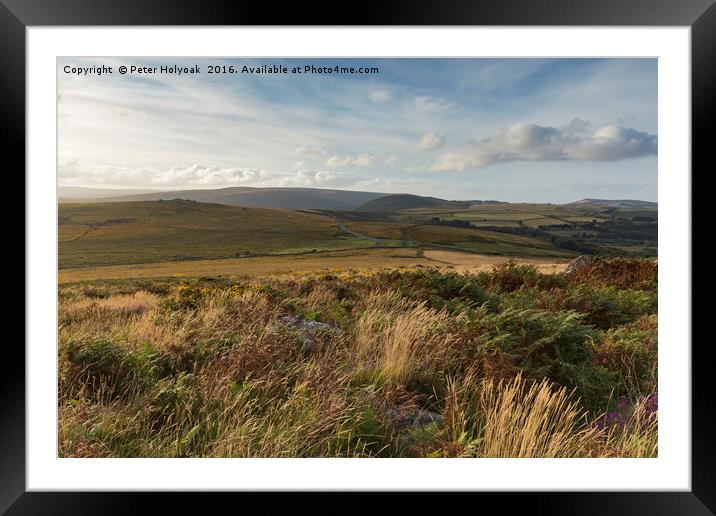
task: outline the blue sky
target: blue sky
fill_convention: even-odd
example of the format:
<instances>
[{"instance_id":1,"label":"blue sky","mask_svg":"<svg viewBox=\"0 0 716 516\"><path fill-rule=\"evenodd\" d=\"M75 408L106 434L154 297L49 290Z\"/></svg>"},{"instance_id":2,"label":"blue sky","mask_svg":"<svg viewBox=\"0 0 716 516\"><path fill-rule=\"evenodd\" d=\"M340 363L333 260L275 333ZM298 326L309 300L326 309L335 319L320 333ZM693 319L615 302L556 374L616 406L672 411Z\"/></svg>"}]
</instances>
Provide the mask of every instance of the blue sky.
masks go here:
<instances>
[{"instance_id":1,"label":"blue sky","mask_svg":"<svg viewBox=\"0 0 716 516\"><path fill-rule=\"evenodd\" d=\"M453 199L490 199L531 202L568 202L587 197L657 200L657 61L653 59L279 59L72 58L58 60L59 179L60 185L151 189L214 188L229 186L296 186L430 195ZM262 64L301 68L308 63L318 66L378 67L378 74L208 74L208 65L258 66ZM200 66L201 74L117 74L119 65L176 66ZM113 66L114 74L64 74L64 67L103 65Z\"/></svg>"}]
</instances>

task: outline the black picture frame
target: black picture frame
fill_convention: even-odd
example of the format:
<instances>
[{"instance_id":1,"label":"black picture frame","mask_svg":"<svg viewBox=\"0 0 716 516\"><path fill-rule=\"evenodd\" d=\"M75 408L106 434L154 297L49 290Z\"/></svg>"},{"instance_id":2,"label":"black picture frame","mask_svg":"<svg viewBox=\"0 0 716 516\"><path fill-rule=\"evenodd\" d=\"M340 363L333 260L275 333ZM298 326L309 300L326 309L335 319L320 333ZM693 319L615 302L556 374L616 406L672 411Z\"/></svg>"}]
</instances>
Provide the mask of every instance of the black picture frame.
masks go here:
<instances>
[{"instance_id":1,"label":"black picture frame","mask_svg":"<svg viewBox=\"0 0 716 516\"><path fill-rule=\"evenodd\" d=\"M12 156L15 170L25 170L25 29L32 26L135 25L388 25L465 25L691 26L692 116L692 165L705 169L707 149L711 146L709 126L716 112L716 7L713 0L512 0L484 2L453 0L444 3L412 0L397 0L381 3L371 1L344 5L341 14L321 5L287 4L280 8L269 2L253 2L165 0L0 0L0 109L6 158ZM508 499L510 506L525 505L525 509L554 514L713 514L716 509L716 456L713 443L716 403L706 380L709 375L708 345L692 347L692 490L688 492L480 493L481 498ZM186 504L186 496L177 494L25 492L25 354L18 341L9 339L5 343L5 369L0 377L0 511L9 514L115 514L133 512L147 503L150 497L159 497L164 510L172 510L171 505ZM18 270L26 264L23 251L2 259L6 267ZM24 238L18 226L8 230L14 243ZM211 499L224 503L228 494ZM24 181L17 185L24 193ZM211 506L202 501L204 510Z\"/></svg>"}]
</instances>

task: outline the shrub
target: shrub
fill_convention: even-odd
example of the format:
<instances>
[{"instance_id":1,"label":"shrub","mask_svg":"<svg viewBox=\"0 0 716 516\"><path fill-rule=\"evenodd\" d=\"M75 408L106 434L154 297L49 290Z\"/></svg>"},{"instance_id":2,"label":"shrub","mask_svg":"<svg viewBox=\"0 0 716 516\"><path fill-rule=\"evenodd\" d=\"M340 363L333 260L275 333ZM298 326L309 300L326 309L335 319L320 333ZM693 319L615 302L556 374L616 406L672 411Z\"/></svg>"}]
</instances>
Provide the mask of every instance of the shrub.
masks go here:
<instances>
[{"instance_id":1,"label":"shrub","mask_svg":"<svg viewBox=\"0 0 716 516\"><path fill-rule=\"evenodd\" d=\"M541 290L545 290L565 287L567 283L565 279L559 275L554 275L542 274L533 265L518 265L511 261L495 267L492 272L482 272L476 275L476 281L481 285L490 290L502 293L509 292L524 288L535 288Z\"/></svg>"},{"instance_id":2,"label":"shrub","mask_svg":"<svg viewBox=\"0 0 716 516\"><path fill-rule=\"evenodd\" d=\"M656 311L657 301L656 293L638 290L621 290L614 286L604 287L593 287L589 285L584 284L569 288L561 302L561 309L574 310L584 314L585 321L600 329L606 329L634 321L643 315L651 314Z\"/></svg>"},{"instance_id":3,"label":"shrub","mask_svg":"<svg viewBox=\"0 0 716 516\"><path fill-rule=\"evenodd\" d=\"M587 360L592 342L597 335L592 328L583 323L579 314L572 312L552 312L540 310L518 310L510 308L500 313L494 314L482 310L471 323L478 348L486 353L501 353L508 357L513 365L531 375L547 377L565 384L573 384L571 372L573 368L582 364Z\"/></svg>"},{"instance_id":4,"label":"shrub","mask_svg":"<svg viewBox=\"0 0 716 516\"><path fill-rule=\"evenodd\" d=\"M456 308L467 305L471 306L488 305L491 309L495 309L498 303L497 297L487 292L476 283L475 278L469 275L452 272L446 273L433 270L422 270L404 273L399 276L398 288L403 295L411 299L428 301L433 308L442 309L454 312Z\"/></svg>"},{"instance_id":5,"label":"shrub","mask_svg":"<svg viewBox=\"0 0 716 516\"><path fill-rule=\"evenodd\" d=\"M583 321L600 329L607 329L635 321L642 316L655 313L657 309L657 297L655 292L651 292L639 290L621 290L614 287L596 287L586 284L576 284L562 290L555 290L543 291L535 289L522 290L514 292L508 297L503 297L503 303L507 306L522 308L531 307L549 311L570 310L575 311L583 315Z\"/></svg>"},{"instance_id":6,"label":"shrub","mask_svg":"<svg viewBox=\"0 0 716 516\"><path fill-rule=\"evenodd\" d=\"M199 306L199 304L208 291L209 289L187 284L183 284L178 288L175 296L166 299L164 305L168 310L196 310Z\"/></svg>"},{"instance_id":7,"label":"shrub","mask_svg":"<svg viewBox=\"0 0 716 516\"><path fill-rule=\"evenodd\" d=\"M657 262L649 259L603 258L597 258L588 262L571 273L568 278L571 283L585 283L595 287L602 287L611 286L621 289L637 289L653 291L657 290L658 267Z\"/></svg>"},{"instance_id":8,"label":"shrub","mask_svg":"<svg viewBox=\"0 0 716 516\"><path fill-rule=\"evenodd\" d=\"M497 378L512 377L521 372L528 378L539 379L546 378L565 387L576 390L585 408L591 411L604 409L617 385L618 377L616 373L593 363L590 359L594 343L601 335L589 325L584 323L582 315L575 312L509 308L500 313L495 314L478 310L468 324L477 354L475 362L482 365L483 375L497 370Z\"/></svg>"},{"instance_id":9,"label":"shrub","mask_svg":"<svg viewBox=\"0 0 716 516\"><path fill-rule=\"evenodd\" d=\"M60 285L59 300L59 452L61 456L165 457L434 457L457 456L512 457L655 456L657 420L648 416L647 398L655 402L657 355L657 296L648 275L651 266L605 261L583 276L541 273L533 267L508 263L486 273L466 274L426 267L379 272L334 270L240 281L210 275L196 280L123 280ZM296 317L331 323L331 331L301 332L300 326L323 327Z\"/></svg>"},{"instance_id":10,"label":"shrub","mask_svg":"<svg viewBox=\"0 0 716 516\"><path fill-rule=\"evenodd\" d=\"M87 396L96 399L108 398L113 399L118 397L131 398L151 386L157 380L171 374L175 369L173 360L170 356L157 352L149 344L138 350L132 350L107 338L91 338L85 341L77 340L69 342L61 351L60 360L69 363L64 381L60 385L60 397L66 399Z\"/></svg>"},{"instance_id":11,"label":"shrub","mask_svg":"<svg viewBox=\"0 0 716 516\"><path fill-rule=\"evenodd\" d=\"M657 385L658 341L657 315L649 315L642 318L633 323L610 330L603 339L596 343L594 347L594 363L602 366L618 373L623 393L635 399L640 395L654 391Z\"/></svg>"}]
</instances>

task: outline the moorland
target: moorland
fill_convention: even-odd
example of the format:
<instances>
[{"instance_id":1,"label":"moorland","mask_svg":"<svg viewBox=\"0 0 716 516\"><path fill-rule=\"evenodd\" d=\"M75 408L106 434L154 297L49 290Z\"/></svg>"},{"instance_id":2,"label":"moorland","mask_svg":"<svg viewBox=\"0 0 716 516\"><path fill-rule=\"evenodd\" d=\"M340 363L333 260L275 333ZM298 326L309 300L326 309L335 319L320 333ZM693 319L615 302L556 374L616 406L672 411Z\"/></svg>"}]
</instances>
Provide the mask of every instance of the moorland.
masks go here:
<instances>
[{"instance_id":1,"label":"moorland","mask_svg":"<svg viewBox=\"0 0 716 516\"><path fill-rule=\"evenodd\" d=\"M582 254L609 256L656 256L659 213L655 204L636 201L603 201L591 199L566 205L501 203L494 201L451 201L411 195L384 195L364 202L360 192L343 192L332 198L330 191L306 194L307 188L296 194L308 208L299 209L283 207L292 204L284 189L261 189L252 199L253 206L237 206L229 202L246 202L246 188L242 194L210 191L201 193L200 198L221 201L209 202L193 199L194 191L128 196L96 202L60 202L58 213L59 239L59 266L62 277L72 277L74 270L95 267L177 262L176 273L193 268L189 261L283 255L285 261L307 253L320 262L322 253L353 250L363 265L370 249L414 250L419 255L432 249L482 256L546 259L557 264ZM377 252L375 263L390 265L390 254ZM337 204L350 205L352 209L326 208ZM218 275L224 262L216 261ZM397 251L395 257L402 258L406 253Z\"/></svg>"},{"instance_id":2,"label":"moorland","mask_svg":"<svg viewBox=\"0 0 716 516\"><path fill-rule=\"evenodd\" d=\"M643 201L587 199L565 205L446 200L422 196L296 191L294 200L284 189L259 189L254 197L243 191L190 191L61 199L58 210L59 252L58 362L59 366L59 456L70 457L649 457L657 455L657 205Z\"/></svg>"}]
</instances>

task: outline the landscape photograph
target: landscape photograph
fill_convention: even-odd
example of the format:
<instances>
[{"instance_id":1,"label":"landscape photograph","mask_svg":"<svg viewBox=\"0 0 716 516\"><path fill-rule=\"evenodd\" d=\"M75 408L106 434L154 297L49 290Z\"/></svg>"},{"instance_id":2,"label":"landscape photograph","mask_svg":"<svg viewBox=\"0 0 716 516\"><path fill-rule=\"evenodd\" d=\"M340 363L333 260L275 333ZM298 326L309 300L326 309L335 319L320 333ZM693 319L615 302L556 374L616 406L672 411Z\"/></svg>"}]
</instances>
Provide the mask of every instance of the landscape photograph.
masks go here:
<instances>
[{"instance_id":1,"label":"landscape photograph","mask_svg":"<svg viewBox=\"0 0 716 516\"><path fill-rule=\"evenodd\" d=\"M658 140L656 59L316 58L171 58L67 57L57 61L58 334L57 353L57 453L59 458L308 458L652 458L658 456Z\"/></svg>"}]
</instances>

